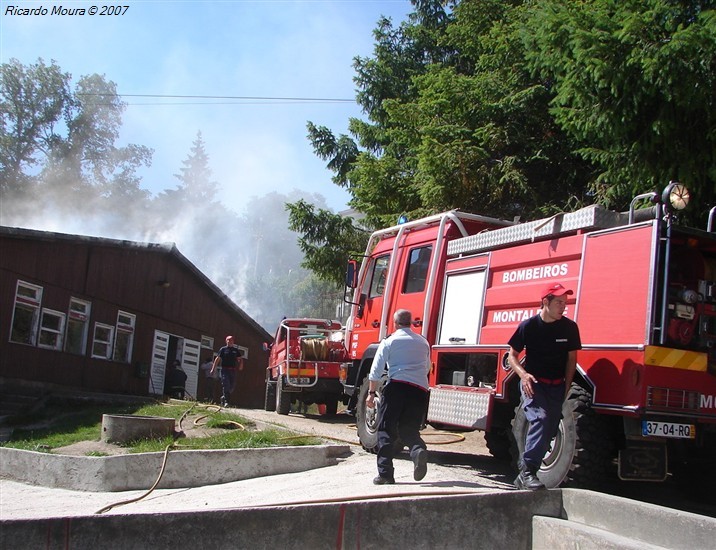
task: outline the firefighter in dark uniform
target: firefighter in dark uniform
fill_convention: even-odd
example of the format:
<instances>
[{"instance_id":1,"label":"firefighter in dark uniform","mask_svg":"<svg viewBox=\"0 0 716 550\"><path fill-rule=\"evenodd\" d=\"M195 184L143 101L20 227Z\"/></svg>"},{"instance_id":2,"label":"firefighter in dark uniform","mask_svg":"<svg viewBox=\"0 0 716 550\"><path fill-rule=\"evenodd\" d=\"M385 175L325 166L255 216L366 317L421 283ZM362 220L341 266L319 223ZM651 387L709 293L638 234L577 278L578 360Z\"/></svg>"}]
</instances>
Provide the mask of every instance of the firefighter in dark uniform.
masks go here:
<instances>
[{"instance_id":1,"label":"firefighter in dark uniform","mask_svg":"<svg viewBox=\"0 0 716 550\"><path fill-rule=\"evenodd\" d=\"M545 487L536 475L552 439L557 432L561 418L562 405L575 375L577 350L581 348L581 340L577 323L563 316L568 296L574 293L559 283L552 283L541 292L541 308L538 314L520 323L509 342L510 348L508 358L510 366L519 377L522 396L521 406L529 423L523 454L518 463L520 471L514 483L517 488L531 490L541 489ZM525 366L520 365L519 355L526 348Z\"/></svg>"},{"instance_id":2,"label":"firefighter in dark uniform","mask_svg":"<svg viewBox=\"0 0 716 550\"><path fill-rule=\"evenodd\" d=\"M215 359L209 374L213 375L220 362L221 364L221 380L222 390L221 405L225 407L229 404L229 399L231 394L235 389L237 378L237 370L243 370L243 366L242 351L235 345L233 336L226 336L226 345L220 349Z\"/></svg>"}]
</instances>

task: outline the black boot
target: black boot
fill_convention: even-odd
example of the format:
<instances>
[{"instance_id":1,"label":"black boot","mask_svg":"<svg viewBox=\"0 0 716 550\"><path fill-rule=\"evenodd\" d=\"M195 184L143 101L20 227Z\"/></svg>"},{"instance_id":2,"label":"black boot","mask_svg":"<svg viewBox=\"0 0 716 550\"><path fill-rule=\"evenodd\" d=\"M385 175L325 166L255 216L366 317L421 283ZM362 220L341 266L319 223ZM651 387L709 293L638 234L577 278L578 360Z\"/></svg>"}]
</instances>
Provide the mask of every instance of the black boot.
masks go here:
<instances>
[{"instance_id":1,"label":"black boot","mask_svg":"<svg viewBox=\"0 0 716 550\"><path fill-rule=\"evenodd\" d=\"M536 490L545 489L544 484L540 481L536 475L537 469L527 466L523 466L519 474L513 483L518 489L525 490Z\"/></svg>"}]
</instances>

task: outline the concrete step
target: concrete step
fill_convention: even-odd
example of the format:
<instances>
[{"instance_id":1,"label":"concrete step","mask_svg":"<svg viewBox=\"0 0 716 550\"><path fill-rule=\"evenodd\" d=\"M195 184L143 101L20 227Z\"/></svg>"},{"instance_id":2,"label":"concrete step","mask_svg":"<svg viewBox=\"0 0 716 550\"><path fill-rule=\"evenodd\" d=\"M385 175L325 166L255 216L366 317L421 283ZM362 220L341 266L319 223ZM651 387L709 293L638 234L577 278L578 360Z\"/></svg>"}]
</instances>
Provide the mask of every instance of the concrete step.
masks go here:
<instances>
[{"instance_id":1,"label":"concrete step","mask_svg":"<svg viewBox=\"0 0 716 550\"><path fill-rule=\"evenodd\" d=\"M609 531L572 521L549 517L534 516L532 520L532 550L665 550L665 547L647 543L643 541L616 534Z\"/></svg>"},{"instance_id":2,"label":"concrete step","mask_svg":"<svg viewBox=\"0 0 716 550\"><path fill-rule=\"evenodd\" d=\"M640 547L697 550L714 548L714 533L716 533L716 519L704 516L597 492L573 489L562 489L563 513L561 518L573 523L608 532L615 536L622 537L627 540L639 541ZM574 546L563 546L562 548L574 548Z\"/></svg>"}]
</instances>

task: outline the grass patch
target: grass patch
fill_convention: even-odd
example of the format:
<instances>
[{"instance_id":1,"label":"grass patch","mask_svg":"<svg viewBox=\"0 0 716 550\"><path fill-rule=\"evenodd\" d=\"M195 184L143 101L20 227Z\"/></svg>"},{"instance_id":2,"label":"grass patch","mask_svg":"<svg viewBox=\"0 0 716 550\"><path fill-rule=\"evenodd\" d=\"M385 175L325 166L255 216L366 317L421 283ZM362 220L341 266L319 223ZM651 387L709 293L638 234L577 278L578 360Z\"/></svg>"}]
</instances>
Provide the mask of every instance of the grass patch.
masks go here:
<instances>
[{"instance_id":1,"label":"grass patch","mask_svg":"<svg viewBox=\"0 0 716 550\"><path fill-rule=\"evenodd\" d=\"M311 445L320 444L320 440L314 437L297 435L277 429L255 430L254 422L216 407L197 404L171 402L140 406L66 406L50 405L41 411L16 423L11 440L0 445L6 447L27 450L47 452L83 441L100 441L103 414L147 416L174 418L177 422L177 430L187 430L194 419L204 427L213 429L218 432L206 437L181 437L176 440L170 436L160 439L139 440L122 445L134 453L163 451L168 445L175 444L177 448L194 449L220 449L253 448L293 445ZM91 456L102 456L96 453Z\"/></svg>"},{"instance_id":2,"label":"grass patch","mask_svg":"<svg viewBox=\"0 0 716 550\"><path fill-rule=\"evenodd\" d=\"M14 430L12 436L8 442L4 442L1 446L36 451L49 452L54 448L62 447L82 441L100 441L102 414L132 414L136 408L112 406L96 406L74 407L55 405L50 405L29 417L20 419L14 423Z\"/></svg>"},{"instance_id":3,"label":"grass patch","mask_svg":"<svg viewBox=\"0 0 716 550\"><path fill-rule=\"evenodd\" d=\"M300 436L292 435L288 432L273 429L257 431L252 431L236 429L223 433L201 438L180 438L176 440L170 437L159 439L134 441L127 445L132 453L156 452L165 450L166 446L174 444L177 449L192 450L259 448L281 446L291 446L314 445L322 443L319 439L311 436Z\"/></svg>"}]
</instances>

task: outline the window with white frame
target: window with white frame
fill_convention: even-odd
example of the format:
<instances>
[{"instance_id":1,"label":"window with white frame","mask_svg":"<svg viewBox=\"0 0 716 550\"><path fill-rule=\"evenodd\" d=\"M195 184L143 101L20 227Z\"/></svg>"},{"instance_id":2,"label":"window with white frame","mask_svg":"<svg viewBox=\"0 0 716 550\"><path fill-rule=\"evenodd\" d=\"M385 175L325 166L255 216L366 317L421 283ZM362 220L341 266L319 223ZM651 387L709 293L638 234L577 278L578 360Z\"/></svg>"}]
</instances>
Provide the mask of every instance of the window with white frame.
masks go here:
<instances>
[{"instance_id":1,"label":"window with white frame","mask_svg":"<svg viewBox=\"0 0 716 550\"><path fill-rule=\"evenodd\" d=\"M136 321L136 315L121 311L119 311L117 316L116 331L114 346L113 361L129 363L131 361L134 333Z\"/></svg>"},{"instance_id":2,"label":"window with white frame","mask_svg":"<svg viewBox=\"0 0 716 550\"><path fill-rule=\"evenodd\" d=\"M214 339L215 338L203 335L201 337L201 348L207 350L213 351L214 345Z\"/></svg>"},{"instance_id":3,"label":"window with white frame","mask_svg":"<svg viewBox=\"0 0 716 550\"><path fill-rule=\"evenodd\" d=\"M39 338L38 343L38 347L49 349L58 350L62 349L65 319L65 313L47 309L43 309L41 317Z\"/></svg>"},{"instance_id":4,"label":"window with white frame","mask_svg":"<svg viewBox=\"0 0 716 550\"><path fill-rule=\"evenodd\" d=\"M78 299L73 297L70 301L68 313L65 342L65 351L76 354L82 355L85 353L88 335L91 306L90 302Z\"/></svg>"},{"instance_id":5,"label":"window with white frame","mask_svg":"<svg viewBox=\"0 0 716 550\"><path fill-rule=\"evenodd\" d=\"M243 351L242 352L241 357L244 359L248 359L248 348L246 347L241 346L237 346L239 350Z\"/></svg>"},{"instance_id":6,"label":"window with white frame","mask_svg":"<svg viewBox=\"0 0 716 550\"><path fill-rule=\"evenodd\" d=\"M94 328L94 332L92 348L92 357L95 358L109 359L111 356L114 328L113 326L103 324L99 323L95 323Z\"/></svg>"},{"instance_id":7,"label":"window with white frame","mask_svg":"<svg viewBox=\"0 0 716 550\"><path fill-rule=\"evenodd\" d=\"M13 316L11 327L10 341L23 344L35 345L37 336L40 314L39 316L42 298L43 288L33 284L18 280L17 283Z\"/></svg>"},{"instance_id":8,"label":"window with white frame","mask_svg":"<svg viewBox=\"0 0 716 550\"><path fill-rule=\"evenodd\" d=\"M204 361L213 361L215 354L213 347L214 347L214 338L206 335L201 335L201 355Z\"/></svg>"}]
</instances>

